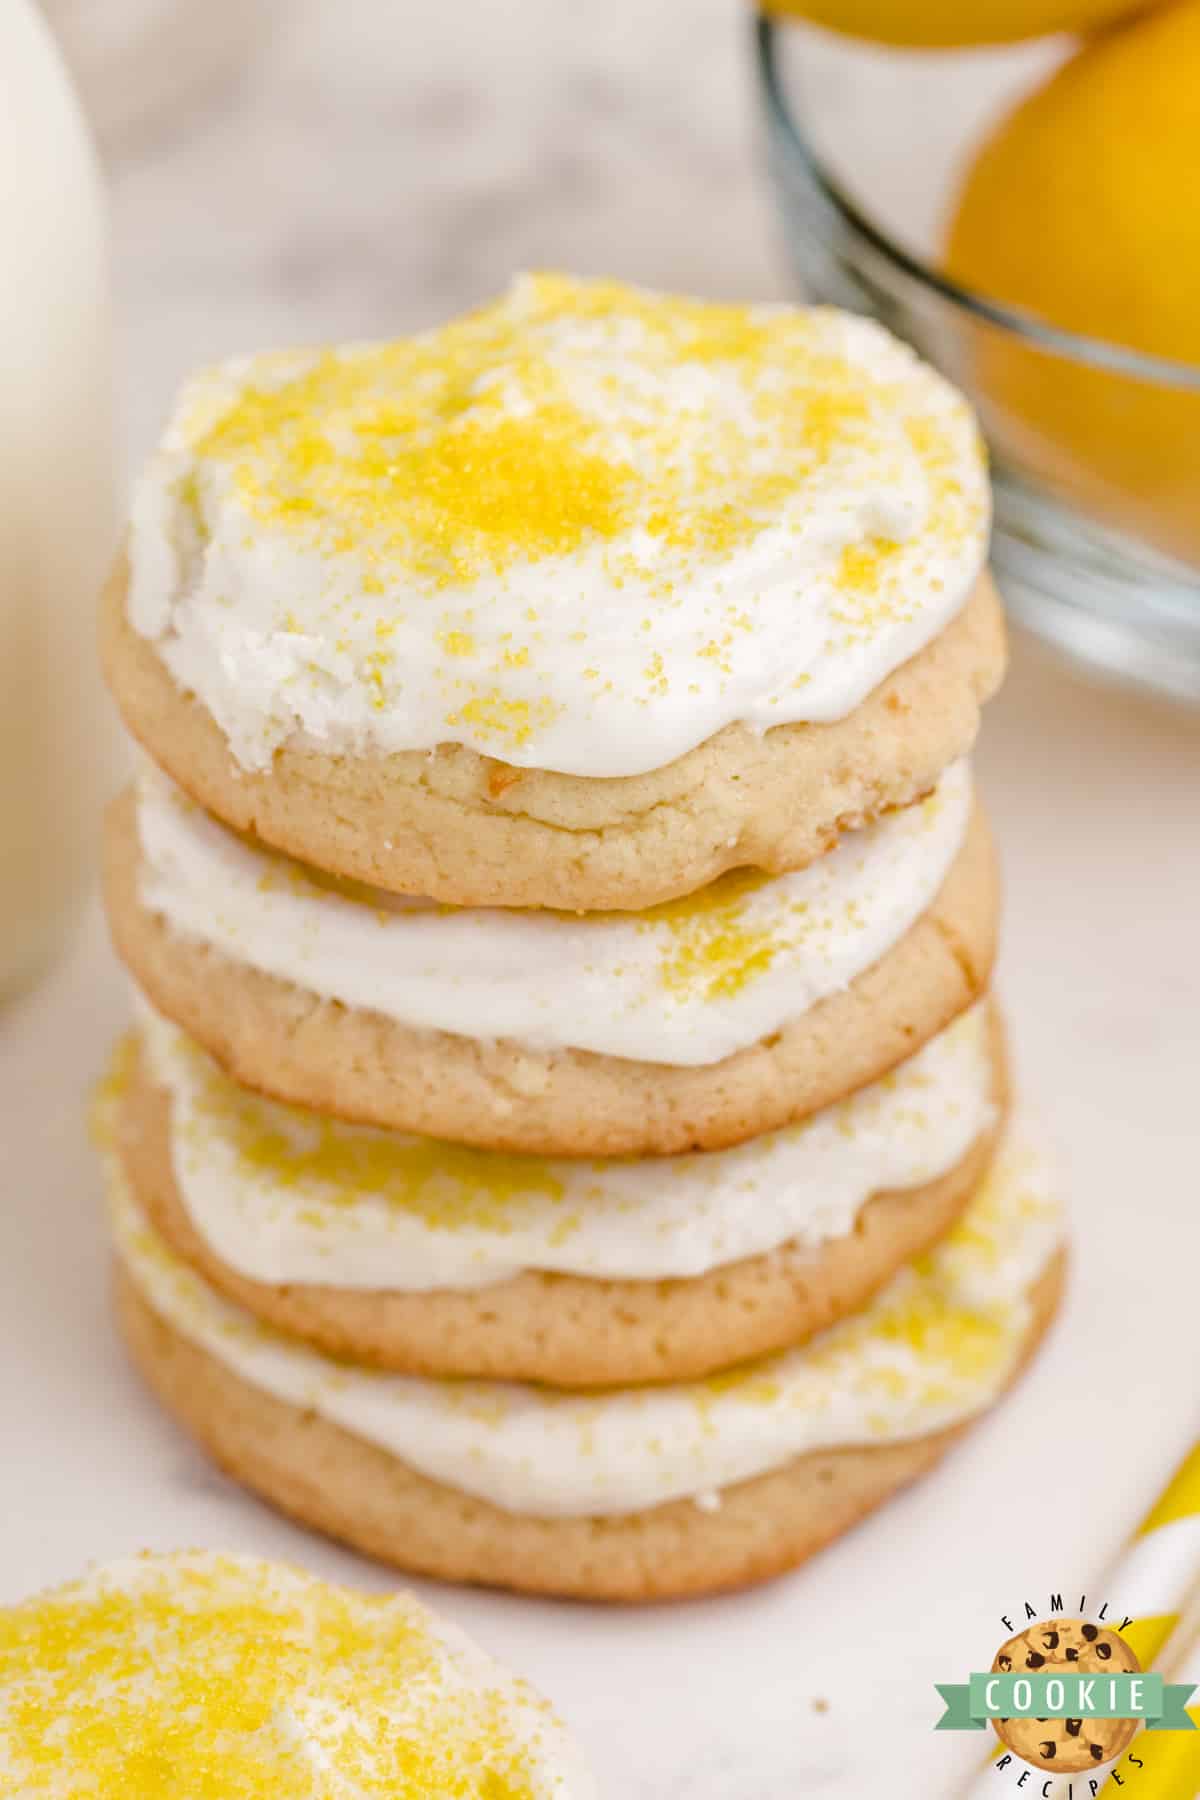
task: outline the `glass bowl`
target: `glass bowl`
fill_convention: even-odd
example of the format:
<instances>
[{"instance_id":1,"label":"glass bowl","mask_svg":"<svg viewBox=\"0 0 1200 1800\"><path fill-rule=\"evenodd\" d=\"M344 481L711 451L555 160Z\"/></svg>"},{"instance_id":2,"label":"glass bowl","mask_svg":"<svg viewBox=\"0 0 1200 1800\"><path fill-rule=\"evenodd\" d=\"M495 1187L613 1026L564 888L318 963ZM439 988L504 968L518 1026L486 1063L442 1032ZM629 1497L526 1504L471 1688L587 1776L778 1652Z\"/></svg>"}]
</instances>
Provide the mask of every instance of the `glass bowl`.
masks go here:
<instances>
[{"instance_id":1,"label":"glass bowl","mask_svg":"<svg viewBox=\"0 0 1200 1800\"><path fill-rule=\"evenodd\" d=\"M1026 313L988 301L940 275L934 264L943 223L972 147L994 117L1067 53L1063 43L959 54L885 51L833 38L815 28L757 18L757 68L767 121L770 172L789 252L806 298L871 314L908 341L971 396L990 444L995 488L994 565L1013 616L1070 654L1123 679L1200 706L1200 368L1147 356L1051 327Z\"/></svg>"}]
</instances>

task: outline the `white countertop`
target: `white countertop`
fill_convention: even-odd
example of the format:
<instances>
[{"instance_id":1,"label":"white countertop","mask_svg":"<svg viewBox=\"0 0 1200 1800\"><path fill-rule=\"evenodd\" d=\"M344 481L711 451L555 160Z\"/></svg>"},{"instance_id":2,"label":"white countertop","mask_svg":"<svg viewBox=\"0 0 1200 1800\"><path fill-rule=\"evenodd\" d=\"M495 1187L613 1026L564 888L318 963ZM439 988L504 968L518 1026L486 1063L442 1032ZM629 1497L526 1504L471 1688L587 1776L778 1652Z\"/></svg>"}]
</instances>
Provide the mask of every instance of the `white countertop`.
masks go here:
<instances>
[{"instance_id":1,"label":"white countertop","mask_svg":"<svg viewBox=\"0 0 1200 1800\"><path fill-rule=\"evenodd\" d=\"M1008 688L989 713L980 764L1007 860L1009 899L1003 973L1023 1090L1059 1148L1077 1230L1074 1278L1064 1318L1025 1384L938 1473L798 1574L745 1597L637 1612L550 1605L445 1588L433 1600L553 1695L583 1738L613 1800L875 1800L949 1794L980 1742L933 1734L937 1681L961 1680L1004 1636L999 1614L1057 1588L1094 1591L1108 1558L1196 1427L1200 997L1200 734L1195 720L1091 688L1021 644ZM376 332L434 317L500 284L515 263L554 262L724 293L776 293L783 287L755 174L736 0L610 0L600 9L543 0L442 9L393 0L294 0L286 26L235 85L209 95L171 132L124 144L114 182L130 454L146 448L177 374L194 361L265 340ZM124 991L93 911L70 957L39 993L0 1014L0 1128L7 1193L0 1219L0 1510L0 1601L72 1574L86 1561L141 1547L215 1543L297 1558L326 1573L380 1585L388 1575L285 1524L217 1476L149 1400L126 1367L108 1321L97 1178L81 1122L84 1096L124 1015Z\"/></svg>"}]
</instances>

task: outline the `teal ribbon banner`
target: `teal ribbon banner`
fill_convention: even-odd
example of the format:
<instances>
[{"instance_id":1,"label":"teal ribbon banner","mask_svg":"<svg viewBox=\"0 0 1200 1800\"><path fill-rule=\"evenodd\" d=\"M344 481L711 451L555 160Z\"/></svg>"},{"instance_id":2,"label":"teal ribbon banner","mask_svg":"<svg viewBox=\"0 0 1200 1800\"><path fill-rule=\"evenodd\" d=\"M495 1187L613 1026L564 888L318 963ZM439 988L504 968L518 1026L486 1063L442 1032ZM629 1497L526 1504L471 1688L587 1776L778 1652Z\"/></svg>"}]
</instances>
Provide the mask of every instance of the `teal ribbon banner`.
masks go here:
<instances>
[{"instance_id":1,"label":"teal ribbon banner","mask_svg":"<svg viewBox=\"0 0 1200 1800\"><path fill-rule=\"evenodd\" d=\"M972 1673L967 1684L935 1684L947 1708L935 1730L983 1730L990 1718L1087 1719L1134 1718L1145 1721L1147 1730L1197 1730L1186 1709L1196 1684L1165 1684L1160 1673L1096 1673L1043 1671L1024 1673Z\"/></svg>"}]
</instances>

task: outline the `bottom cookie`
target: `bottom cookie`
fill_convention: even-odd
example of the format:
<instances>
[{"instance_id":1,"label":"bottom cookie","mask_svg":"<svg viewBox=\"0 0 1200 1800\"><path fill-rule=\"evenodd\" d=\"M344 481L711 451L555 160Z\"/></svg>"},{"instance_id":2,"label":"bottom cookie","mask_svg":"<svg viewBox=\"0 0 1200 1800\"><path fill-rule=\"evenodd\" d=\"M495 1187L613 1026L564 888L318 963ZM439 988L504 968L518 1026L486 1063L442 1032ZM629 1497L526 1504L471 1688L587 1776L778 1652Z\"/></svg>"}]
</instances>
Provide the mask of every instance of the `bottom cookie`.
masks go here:
<instances>
[{"instance_id":1,"label":"bottom cookie","mask_svg":"<svg viewBox=\"0 0 1200 1800\"><path fill-rule=\"evenodd\" d=\"M0 1792L9 1800L347 1800L596 1800L598 1792L579 1748L549 1705L525 1680L507 1673L457 1628L406 1593L372 1594L322 1582L296 1567L235 1553L200 1550L132 1555L87 1571L82 1578L0 1610Z\"/></svg>"},{"instance_id":2,"label":"bottom cookie","mask_svg":"<svg viewBox=\"0 0 1200 1800\"><path fill-rule=\"evenodd\" d=\"M934 1465L972 1420L913 1439L806 1453L777 1469L725 1487L711 1507L690 1498L618 1515L537 1517L514 1513L429 1478L395 1456L307 1408L279 1399L253 1384L163 1319L123 1269L116 1280L118 1317L133 1359L162 1402L228 1473L290 1516L398 1568L437 1578L589 1600L648 1601L719 1591L760 1581L798 1565ZM1009 1386L1032 1355L1057 1310L1065 1276L1066 1253L1059 1247L1027 1291L1028 1317L1023 1341L1003 1385Z\"/></svg>"}]
</instances>

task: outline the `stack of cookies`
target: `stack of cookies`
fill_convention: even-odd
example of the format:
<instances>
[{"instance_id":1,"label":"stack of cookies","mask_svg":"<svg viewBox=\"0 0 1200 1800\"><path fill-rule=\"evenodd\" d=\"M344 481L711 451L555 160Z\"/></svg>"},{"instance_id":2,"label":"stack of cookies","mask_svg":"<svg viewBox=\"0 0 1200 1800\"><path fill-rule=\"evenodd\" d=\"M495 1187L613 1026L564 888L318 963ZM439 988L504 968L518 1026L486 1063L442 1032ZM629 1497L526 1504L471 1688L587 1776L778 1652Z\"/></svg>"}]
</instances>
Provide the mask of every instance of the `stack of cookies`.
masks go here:
<instances>
[{"instance_id":1,"label":"stack of cookies","mask_svg":"<svg viewBox=\"0 0 1200 1800\"><path fill-rule=\"evenodd\" d=\"M831 311L718 306L540 275L445 329L397 343L248 357L191 382L135 499L127 550L105 600L107 673L145 764L109 819L107 897L115 941L138 986L137 1025L104 1099L120 1318L133 1356L165 1403L227 1470L289 1513L408 1570L566 1595L645 1599L741 1584L795 1564L927 1467L1010 1383L1051 1317L1061 1282L1061 1217L1035 1165L1003 1139L1008 1090L1001 1029L988 995L999 901L993 852L965 758L1005 662L1001 610L985 571L989 489L977 431L961 397L873 323Z\"/></svg>"}]
</instances>

